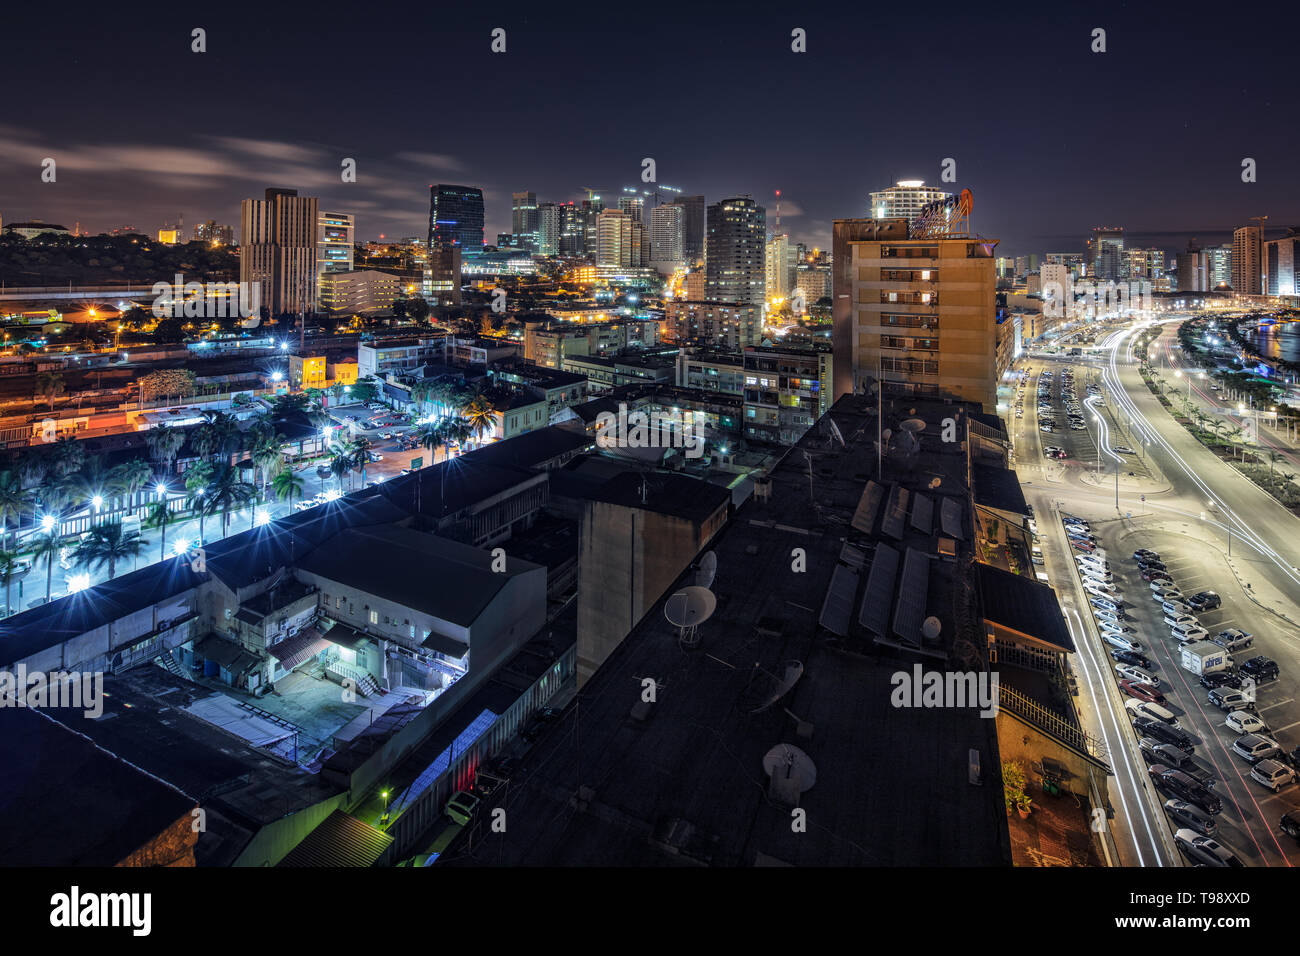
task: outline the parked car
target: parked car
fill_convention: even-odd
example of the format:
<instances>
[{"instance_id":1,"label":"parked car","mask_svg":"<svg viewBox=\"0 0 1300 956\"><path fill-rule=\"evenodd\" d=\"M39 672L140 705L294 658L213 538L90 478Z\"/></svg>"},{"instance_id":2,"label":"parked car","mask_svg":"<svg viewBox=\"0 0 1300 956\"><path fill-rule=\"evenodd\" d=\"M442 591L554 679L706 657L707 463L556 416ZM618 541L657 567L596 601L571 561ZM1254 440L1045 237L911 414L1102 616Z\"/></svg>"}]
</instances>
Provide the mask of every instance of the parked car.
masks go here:
<instances>
[{"instance_id":1,"label":"parked car","mask_svg":"<svg viewBox=\"0 0 1300 956\"><path fill-rule=\"evenodd\" d=\"M1132 720L1135 731L1140 736L1149 736L1166 743L1170 743L1182 751L1189 754L1194 752L1195 746L1193 739L1185 731L1170 726L1154 718L1143 715L1133 715Z\"/></svg>"},{"instance_id":2,"label":"parked car","mask_svg":"<svg viewBox=\"0 0 1300 956\"><path fill-rule=\"evenodd\" d=\"M1171 799L1164 803L1164 810L1175 822L1204 836L1213 836L1217 831L1217 824L1213 817L1184 800Z\"/></svg>"},{"instance_id":3,"label":"parked car","mask_svg":"<svg viewBox=\"0 0 1300 956\"><path fill-rule=\"evenodd\" d=\"M1143 559L1159 560L1160 554L1149 549L1138 549L1133 554L1133 559L1139 561Z\"/></svg>"},{"instance_id":4,"label":"parked car","mask_svg":"<svg viewBox=\"0 0 1300 956\"><path fill-rule=\"evenodd\" d=\"M1140 654L1143 648L1139 642L1122 634L1107 631L1102 633L1102 638L1113 647L1120 650L1138 654Z\"/></svg>"},{"instance_id":5,"label":"parked car","mask_svg":"<svg viewBox=\"0 0 1300 956\"><path fill-rule=\"evenodd\" d=\"M1224 724L1238 734L1256 734L1269 732L1269 728L1263 719L1256 714L1243 710L1238 710L1228 714Z\"/></svg>"},{"instance_id":6,"label":"parked car","mask_svg":"<svg viewBox=\"0 0 1300 956\"><path fill-rule=\"evenodd\" d=\"M1131 719L1138 716L1154 719L1174 728L1180 729L1176 716L1161 704L1137 699L1125 700L1125 707Z\"/></svg>"},{"instance_id":7,"label":"parked car","mask_svg":"<svg viewBox=\"0 0 1300 956\"><path fill-rule=\"evenodd\" d=\"M1207 836L1202 835L1189 828L1177 830L1174 838L1176 844L1188 859L1198 865L1214 867L1240 867L1245 866L1236 855L1224 845Z\"/></svg>"},{"instance_id":8,"label":"parked car","mask_svg":"<svg viewBox=\"0 0 1300 956\"><path fill-rule=\"evenodd\" d=\"M1115 613L1119 612L1121 608L1118 603L1107 598L1095 595L1090 598L1090 603L1094 608Z\"/></svg>"},{"instance_id":9,"label":"parked car","mask_svg":"<svg viewBox=\"0 0 1300 956\"><path fill-rule=\"evenodd\" d=\"M1143 580L1154 584L1158 583L1162 586L1166 586L1172 583L1172 576L1166 571L1154 568L1150 568L1141 572L1141 576Z\"/></svg>"},{"instance_id":10,"label":"parked car","mask_svg":"<svg viewBox=\"0 0 1300 956\"><path fill-rule=\"evenodd\" d=\"M1241 650L1249 647L1253 642L1253 635L1240 629L1234 628L1222 631L1210 640L1223 647L1230 652Z\"/></svg>"},{"instance_id":11,"label":"parked car","mask_svg":"<svg viewBox=\"0 0 1300 956\"><path fill-rule=\"evenodd\" d=\"M1092 552L1096 550L1096 545L1089 541L1078 539L1071 539L1071 545L1077 550L1085 552Z\"/></svg>"},{"instance_id":12,"label":"parked car","mask_svg":"<svg viewBox=\"0 0 1300 956\"><path fill-rule=\"evenodd\" d=\"M1258 681L1276 679L1280 672L1276 662L1265 656L1258 656L1244 662L1240 667L1242 673L1251 677Z\"/></svg>"},{"instance_id":13,"label":"parked car","mask_svg":"<svg viewBox=\"0 0 1300 956\"><path fill-rule=\"evenodd\" d=\"M1254 710L1254 703L1247 699L1240 691L1222 688L1216 688L1209 692L1208 697L1209 701L1221 710L1228 712L1246 709Z\"/></svg>"},{"instance_id":14,"label":"parked car","mask_svg":"<svg viewBox=\"0 0 1300 956\"><path fill-rule=\"evenodd\" d=\"M1153 666L1150 660L1140 653L1117 648L1109 651L1114 660L1140 668L1148 670Z\"/></svg>"},{"instance_id":15,"label":"parked car","mask_svg":"<svg viewBox=\"0 0 1300 956\"><path fill-rule=\"evenodd\" d=\"M1239 689L1241 685L1241 678L1231 671L1216 671L1200 675L1199 683L1208 690L1225 687L1233 689Z\"/></svg>"},{"instance_id":16,"label":"parked car","mask_svg":"<svg viewBox=\"0 0 1300 956\"><path fill-rule=\"evenodd\" d=\"M1162 604L1168 601L1181 601L1183 596L1181 591L1176 587L1162 581L1152 581L1151 586L1152 596L1157 602Z\"/></svg>"},{"instance_id":17,"label":"parked car","mask_svg":"<svg viewBox=\"0 0 1300 956\"><path fill-rule=\"evenodd\" d=\"M1120 663L1115 665L1115 670L1121 677L1158 687L1160 683L1159 678L1144 669L1129 663Z\"/></svg>"},{"instance_id":18,"label":"parked car","mask_svg":"<svg viewBox=\"0 0 1300 956\"><path fill-rule=\"evenodd\" d=\"M1157 788L1192 803L1207 813L1216 815L1222 812L1222 802L1216 794L1183 771L1160 764L1153 764L1148 770Z\"/></svg>"},{"instance_id":19,"label":"parked car","mask_svg":"<svg viewBox=\"0 0 1300 956\"><path fill-rule=\"evenodd\" d=\"M548 707L541 709L535 713L525 726L521 734L522 739L526 741L534 741L549 724L559 719L562 712L555 708Z\"/></svg>"},{"instance_id":20,"label":"parked car","mask_svg":"<svg viewBox=\"0 0 1300 956\"><path fill-rule=\"evenodd\" d=\"M1283 814L1279 822L1279 828L1285 833L1300 842L1300 810L1292 809Z\"/></svg>"},{"instance_id":21,"label":"parked car","mask_svg":"<svg viewBox=\"0 0 1300 956\"><path fill-rule=\"evenodd\" d=\"M1279 792L1281 788L1295 782L1296 772L1290 767L1274 759L1263 759L1254 765L1250 772L1250 777L1275 793Z\"/></svg>"},{"instance_id":22,"label":"parked car","mask_svg":"<svg viewBox=\"0 0 1300 956\"><path fill-rule=\"evenodd\" d=\"M1283 752L1283 748L1273 739L1262 734L1254 733L1246 733L1232 742L1232 751L1253 765L1263 759L1276 757Z\"/></svg>"},{"instance_id":23,"label":"parked car","mask_svg":"<svg viewBox=\"0 0 1300 956\"><path fill-rule=\"evenodd\" d=\"M1149 737L1140 737L1139 742L1140 750L1144 758L1150 763L1157 763L1176 768L1191 760L1191 757L1172 745L1161 742Z\"/></svg>"},{"instance_id":24,"label":"parked car","mask_svg":"<svg viewBox=\"0 0 1300 956\"><path fill-rule=\"evenodd\" d=\"M1215 592L1210 590L1197 593L1188 599L1188 604L1195 610L1200 612L1217 609L1221 606L1222 602L1221 597Z\"/></svg>"},{"instance_id":25,"label":"parked car","mask_svg":"<svg viewBox=\"0 0 1300 956\"><path fill-rule=\"evenodd\" d=\"M1163 615L1163 621L1169 628L1201 626L1199 620L1195 615L1184 612L1171 613L1167 611Z\"/></svg>"},{"instance_id":26,"label":"parked car","mask_svg":"<svg viewBox=\"0 0 1300 956\"><path fill-rule=\"evenodd\" d=\"M1136 629L1129 625L1114 623L1102 623L1099 626L1104 636L1109 633L1124 635L1136 634Z\"/></svg>"},{"instance_id":27,"label":"parked car","mask_svg":"<svg viewBox=\"0 0 1300 956\"><path fill-rule=\"evenodd\" d=\"M1126 679L1120 681L1122 689L1132 697L1138 700L1156 703L1165 703L1165 697L1160 691L1151 685Z\"/></svg>"},{"instance_id":28,"label":"parked car","mask_svg":"<svg viewBox=\"0 0 1300 956\"><path fill-rule=\"evenodd\" d=\"M444 809L445 815L454 822L462 826L467 825L472 819L481 802L480 798L467 791L458 791L448 802Z\"/></svg>"},{"instance_id":29,"label":"parked car","mask_svg":"<svg viewBox=\"0 0 1300 956\"><path fill-rule=\"evenodd\" d=\"M1171 629L1171 634L1177 639L1180 644L1183 644L1206 640L1209 636L1208 632L1204 627L1198 626L1176 626Z\"/></svg>"}]
</instances>

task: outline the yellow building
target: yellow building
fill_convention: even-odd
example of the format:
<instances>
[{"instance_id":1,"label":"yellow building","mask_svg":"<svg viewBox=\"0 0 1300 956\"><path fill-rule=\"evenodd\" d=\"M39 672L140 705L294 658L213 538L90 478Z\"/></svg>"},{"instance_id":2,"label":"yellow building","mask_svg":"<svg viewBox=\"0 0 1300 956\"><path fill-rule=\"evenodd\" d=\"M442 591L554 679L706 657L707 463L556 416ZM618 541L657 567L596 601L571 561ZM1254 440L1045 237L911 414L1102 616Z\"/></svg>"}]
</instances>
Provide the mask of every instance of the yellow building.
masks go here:
<instances>
[{"instance_id":1,"label":"yellow building","mask_svg":"<svg viewBox=\"0 0 1300 956\"><path fill-rule=\"evenodd\" d=\"M160 229L158 235L158 242L168 245L175 245L181 241L180 229L172 229Z\"/></svg>"},{"instance_id":2,"label":"yellow building","mask_svg":"<svg viewBox=\"0 0 1300 956\"><path fill-rule=\"evenodd\" d=\"M998 334L993 250L997 241L970 236L912 238L907 220L848 219L834 221L834 290L835 396L859 390L878 375L887 382L890 395L943 396L980 403L988 413L995 410L999 372L997 361Z\"/></svg>"},{"instance_id":3,"label":"yellow building","mask_svg":"<svg viewBox=\"0 0 1300 956\"><path fill-rule=\"evenodd\" d=\"M327 370L327 364L325 356L307 356L289 355L289 380L292 387L297 390L312 388L322 389L328 387Z\"/></svg>"},{"instance_id":4,"label":"yellow building","mask_svg":"<svg viewBox=\"0 0 1300 956\"><path fill-rule=\"evenodd\" d=\"M329 377L333 385L351 386L358 382L358 363L354 361L333 363L328 366Z\"/></svg>"}]
</instances>

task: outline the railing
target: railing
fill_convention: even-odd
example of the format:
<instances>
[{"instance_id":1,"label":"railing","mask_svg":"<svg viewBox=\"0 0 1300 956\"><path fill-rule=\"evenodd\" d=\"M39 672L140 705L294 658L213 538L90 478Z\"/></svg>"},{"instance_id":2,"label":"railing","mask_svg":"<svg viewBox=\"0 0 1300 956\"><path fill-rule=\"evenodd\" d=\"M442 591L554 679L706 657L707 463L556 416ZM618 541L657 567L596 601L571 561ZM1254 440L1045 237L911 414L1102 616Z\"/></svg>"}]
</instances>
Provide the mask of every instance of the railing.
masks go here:
<instances>
[{"instance_id":1,"label":"railing","mask_svg":"<svg viewBox=\"0 0 1300 956\"><path fill-rule=\"evenodd\" d=\"M999 706L1045 733L1049 736L1078 753L1105 764L1109 762L1108 752L1102 743L1054 711L1047 708L1004 684L999 684Z\"/></svg>"}]
</instances>

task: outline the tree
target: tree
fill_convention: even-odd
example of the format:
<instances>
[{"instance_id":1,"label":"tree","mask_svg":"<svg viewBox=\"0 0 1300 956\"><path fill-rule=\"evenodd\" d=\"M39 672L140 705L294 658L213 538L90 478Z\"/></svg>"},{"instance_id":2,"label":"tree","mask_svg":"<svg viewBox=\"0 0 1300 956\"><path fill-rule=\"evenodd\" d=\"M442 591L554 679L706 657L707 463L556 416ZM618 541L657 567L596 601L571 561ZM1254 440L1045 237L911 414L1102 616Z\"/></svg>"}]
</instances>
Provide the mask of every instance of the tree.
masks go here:
<instances>
[{"instance_id":1,"label":"tree","mask_svg":"<svg viewBox=\"0 0 1300 956\"><path fill-rule=\"evenodd\" d=\"M329 465L330 471L338 479L340 495L343 493L343 476L349 472L352 466L351 458L343 446L336 444L332 449L332 455Z\"/></svg>"},{"instance_id":2,"label":"tree","mask_svg":"<svg viewBox=\"0 0 1300 956\"><path fill-rule=\"evenodd\" d=\"M277 498L281 500L287 499L291 512L295 494L300 500L305 492L305 485L301 477L294 473L291 468L286 467L273 476L271 483L272 489Z\"/></svg>"},{"instance_id":3,"label":"tree","mask_svg":"<svg viewBox=\"0 0 1300 956\"><path fill-rule=\"evenodd\" d=\"M145 461L139 458L133 458L116 466L109 472L111 484L127 496L128 504L133 504L135 495L154 477L152 470Z\"/></svg>"},{"instance_id":4,"label":"tree","mask_svg":"<svg viewBox=\"0 0 1300 956\"><path fill-rule=\"evenodd\" d=\"M302 393L285 393L275 396L272 400L272 410L275 417L282 418L294 412L304 412L308 409L309 403L308 396Z\"/></svg>"},{"instance_id":5,"label":"tree","mask_svg":"<svg viewBox=\"0 0 1300 956\"><path fill-rule=\"evenodd\" d=\"M52 565L60 550L60 516L56 516L49 529L44 531L37 536L33 554L34 560L39 561L43 556L47 562L47 586L45 600L49 603L52 587Z\"/></svg>"},{"instance_id":6,"label":"tree","mask_svg":"<svg viewBox=\"0 0 1300 956\"><path fill-rule=\"evenodd\" d=\"M447 442L439 423L427 422L416 428L414 433L421 445L430 451L430 464L432 464L437 449Z\"/></svg>"},{"instance_id":7,"label":"tree","mask_svg":"<svg viewBox=\"0 0 1300 956\"><path fill-rule=\"evenodd\" d=\"M461 406L459 410L461 415L470 426L475 440L480 440L483 434L493 430L496 420L496 411L491 402L483 393L479 392L471 395Z\"/></svg>"},{"instance_id":8,"label":"tree","mask_svg":"<svg viewBox=\"0 0 1300 956\"><path fill-rule=\"evenodd\" d=\"M1272 486L1274 465L1278 462L1284 460L1285 456L1270 448L1266 453L1269 463L1269 484Z\"/></svg>"},{"instance_id":9,"label":"tree","mask_svg":"<svg viewBox=\"0 0 1300 956\"><path fill-rule=\"evenodd\" d=\"M251 458L261 474L260 498L265 498L267 483L270 477L283 464L282 449L286 440L284 436L276 432L269 421L262 420L255 423L248 431Z\"/></svg>"},{"instance_id":10,"label":"tree","mask_svg":"<svg viewBox=\"0 0 1300 956\"><path fill-rule=\"evenodd\" d=\"M194 508L198 512L200 523L200 541L204 544L204 520L206 513L206 502L207 488L214 476L214 467L210 461L205 459L197 462L188 469L185 474L185 483L187 491L186 502L187 507Z\"/></svg>"},{"instance_id":11,"label":"tree","mask_svg":"<svg viewBox=\"0 0 1300 956\"><path fill-rule=\"evenodd\" d=\"M13 470L0 473L0 544L4 544L7 536L9 523L11 518L15 526L15 537L17 533L17 527L21 522L21 514L31 506L33 496L30 491L24 489L21 479Z\"/></svg>"},{"instance_id":12,"label":"tree","mask_svg":"<svg viewBox=\"0 0 1300 956\"><path fill-rule=\"evenodd\" d=\"M152 457L163 462L166 471L170 471L176 456L185 441L185 434L181 429L163 425L156 425L145 432L145 440Z\"/></svg>"},{"instance_id":13,"label":"tree","mask_svg":"<svg viewBox=\"0 0 1300 956\"><path fill-rule=\"evenodd\" d=\"M254 487L240 478L238 470L232 466L223 464L219 466L207 488L204 510L211 514L220 511L222 518L222 532L223 536L227 533L230 513L252 498L255 493Z\"/></svg>"},{"instance_id":14,"label":"tree","mask_svg":"<svg viewBox=\"0 0 1300 956\"><path fill-rule=\"evenodd\" d=\"M12 582L18 573L17 553L8 551L0 551L0 583L3 583L5 590L5 607L4 616L8 616L15 612L12 608Z\"/></svg>"},{"instance_id":15,"label":"tree","mask_svg":"<svg viewBox=\"0 0 1300 956\"><path fill-rule=\"evenodd\" d=\"M146 402L164 398L177 398L192 395L196 389L196 376L193 371L182 368L172 368L168 369L158 369L140 377L137 381L137 386L141 399Z\"/></svg>"},{"instance_id":16,"label":"tree","mask_svg":"<svg viewBox=\"0 0 1300 956\"><path fill-rule=\"evenodd\" d=\"M159 528L161 533L160 542L160 561L165 559L166 537L166 528L172 519L172 513L168 507L168 503L165 499L148 505L146 518L144 523L147 528Z\"/></svg>"},{"instance_id":17,"label":"tree","mask_svg":"<svg viewBox=\"0 0 1300 956\"><path fill-rule=\"evenodd\" d=\"M451 416L442 420L439 425L445 440L448 444L462 445L473 436L474 430L466 419L455 416Z\"/></svg>"},{"instance_id":18,"label":"tree","mask_svg":"<svg viewBox=\"0 0 1300 956\"><path fill-rule=\"evenodd\" d=\"M182 321L178 318L170 317L159 321L155 327L153 334L154 341L158 344L169 344L183 342L185 335Z\"/></svg>"},{"instance_id":19,"label":"tree","mask_svg":"<svg viewBox=\"0 0 1300 956\"><path fill-rule=\"evenodd\" d=\"M39 373L36 379L36 398L47 401L52 413L55 401L66 393L66 385L62 373L57 371L48 371Z\"/></svg>"},{"instance_id":20,"label":"tree","mask_svg":"<svg viewBox=\"0 0 1300 956\"><path fill-rule=\"evenodd\" d=\"M353 465L359 467L363 488L366 482L366 474L370 452L370 441L363 437L358 437L349 444L348 449Z\"/></svg>"},{"instance_id":21,"label":"tree","mask_svg":"<svg viewBox=\"0 0 1300 956\"><path fill-rule=\"evenodd\" d=\"M74 559L78 564L87 566L94 570L107 566L109 581L114 578L117 565L120 560L138 557L146 543L137 533L124 533L122 522L105 522L92 528L74 553Z\"/></svg>"},{"instance_id":22,"label":"tree","mask_svg":"<svg viewBox=\"0 0 1300 956\"><path fill-rule=\"evenodd\" d=\"M363 403L372 402L377 399L379 392L379 387L372 377L368 376L359 380L349 388L351 388L350 396L353 401Z\"/></svg>"}]
</instances>

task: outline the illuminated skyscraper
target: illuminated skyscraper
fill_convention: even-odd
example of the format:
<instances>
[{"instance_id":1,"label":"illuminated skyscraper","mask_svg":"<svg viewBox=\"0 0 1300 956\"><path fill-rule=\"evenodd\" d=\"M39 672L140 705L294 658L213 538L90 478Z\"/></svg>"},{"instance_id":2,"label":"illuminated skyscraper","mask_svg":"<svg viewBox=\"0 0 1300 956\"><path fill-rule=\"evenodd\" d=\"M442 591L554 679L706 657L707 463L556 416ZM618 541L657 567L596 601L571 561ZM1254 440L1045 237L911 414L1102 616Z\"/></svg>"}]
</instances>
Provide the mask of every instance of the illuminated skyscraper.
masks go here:
<instances>
[{"instance_id":1,"label":"illuminated skyscraper","mask_svg":"<svg viewBox=\"0 0 1300 956\"><path fill-rule=\"evenodd\" d=\"M681 267L684 259L684 208L674 204L665 204L651 210L650 217L651 247L650 264L663 272L670 272Z\"/></svg>"},{"instance_id":2,"label":"illuminated skyscraper","mask_svg":"<svg viewBox=\"0 0 1300 956\"><path fill-rule=\"evenodd\" d=\"M748 196L730 198L708 206L705 259L706 263L706 295L709 301L762 307L765 301L766 279L766 260L765 209Z\"/></svg>"},{"instance_id":3,"label":"illuminated skyscraper","mask_svg":"<svg viewBox=\"0 0 1300 956\"><path fill-rule=\"evenodd\" d=\"M922 207L931 202L950 198L951 194L936 188L924 186L924 180L903 180L897 182L895 186L871 193L868 214L869 218L884 219L903 218L912 223L918 216Z\"/></svg>"},{"instance_id":4,"label":"illuminated skyscraper","mask_svg":"<svg viewBox=\"0 0 1300 956\"><path fill-rule=\"evenodd\" d=\"M1231 284L1235 293L1253 295L1262 294L1263 289L1262 276L1262 227L1257 225L1248 225L1234 229Z\"/></svg>"},{"instance_id":5,"label":"illuminated skyscraper","mask_svg":"<svg viewBox=\"0 0 1300 956\"><path fill-rule=\"evenodd\" d=\"M261 285L260 302L274 315L313 310L317 299L317 254L318 200L313 197L298 197L296 190L268 188L263 200L247 199L241 202L240 261L240 282Z\"/></svg>"},{"instance_id":6,"label":"illuminated skyscraper","mask_svg":"<svg viewBox=\"0 0 1300 956\"><path fill-rule=\"evenodd\" d=\"M484 245L484 208L482 192L479 188L459 185L438 184L431 186L430 224L428 234L428 246L457 244L461 247L463 255L477 255L481 253Z\"/></svg>"}]
</instances>

